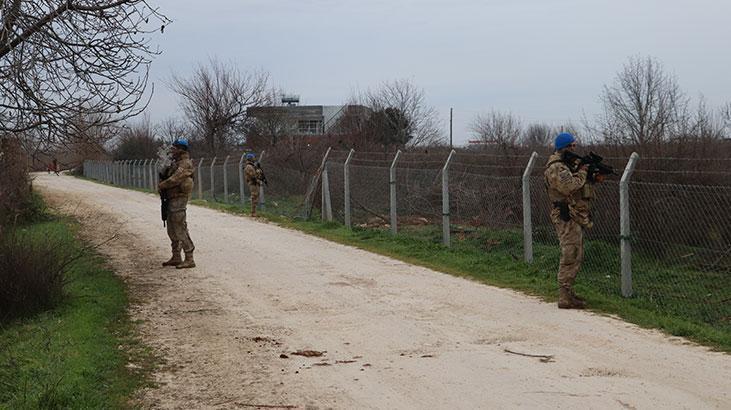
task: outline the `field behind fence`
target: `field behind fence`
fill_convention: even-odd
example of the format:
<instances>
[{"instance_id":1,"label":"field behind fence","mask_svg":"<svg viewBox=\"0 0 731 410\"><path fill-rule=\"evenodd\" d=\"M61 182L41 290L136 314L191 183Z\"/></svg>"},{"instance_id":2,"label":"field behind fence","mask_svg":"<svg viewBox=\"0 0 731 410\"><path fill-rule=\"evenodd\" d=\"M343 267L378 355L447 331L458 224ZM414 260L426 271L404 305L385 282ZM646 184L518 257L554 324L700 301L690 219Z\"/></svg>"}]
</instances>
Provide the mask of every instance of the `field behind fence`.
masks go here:
<instances>
[{"instance_id":1,"label":"field behind fence","mask_svg":"<svg viewBox=\"0 0 731 410\"><path fill-rule=\"evenodd\" d=\"M482 251L506 254L517 264L526 264L537 277L554 278L558 267L559 251L556 236L548 215L550 211L543 176L547 155L531 153L506 155L441 150L412 152L365 152L334 150L314 150L301 153L265 152L259 156L269 182L262 190L260 205L265 212L295 218L321 218L350 226L354 229L381 230L447 246L463 244ZM616 157L606 159L619 173L597 186L597 198L593 206L594 227L586 232L585 257L577 284L608 296L625 296L627 303L638 302L655 310L731 333L731 173L725 170L731 159L687 160L668 158L637 158L621 180L630 158ZM195 159L196 173L193 197L211 201L248 204L249 193L240 173L242 156ZM157 184L156 162L148 161L85 162L84 175L118 185L152 190ZM620 200L623 190L626 197L623 207ZM528 166L533 155L533 168Z\"/></svg>"}]
</instances>

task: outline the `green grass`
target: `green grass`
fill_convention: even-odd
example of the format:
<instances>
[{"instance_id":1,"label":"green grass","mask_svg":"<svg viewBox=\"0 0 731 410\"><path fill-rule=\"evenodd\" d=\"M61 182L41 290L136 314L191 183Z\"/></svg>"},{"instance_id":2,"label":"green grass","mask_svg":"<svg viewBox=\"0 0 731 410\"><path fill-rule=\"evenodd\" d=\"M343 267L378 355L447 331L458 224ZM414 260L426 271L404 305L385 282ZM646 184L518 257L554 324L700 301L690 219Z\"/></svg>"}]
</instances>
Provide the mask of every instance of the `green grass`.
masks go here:
<instances>
[{"instance_id":1,"label":"green grass","mask_svg":"<svg viewBox=\"0 0 731 410\"><path fill-rule=\"evenodd\" d=\"M125 408L133 391L148 383L148 375L155 363L148 349L134 335L133 325L125 312L128 302L125 286L122 281L106 268L100 256L88 252L68 269L67 275L66 297L59 307L34 317L7 323L0 328L0 408L14 409L23 408ZM58 218L20 228L23 234L32 241L51 241L55 246L68 248L67 252L77 252L84 246L75 237L73 223ZM126 366L130 360L142 366L133 370Z\"/></svg>"},{"instance_id":2,"label":"green grass","mask_svg":"<svg viewBox=\"0 0 731 410\"><path fill-rule=\"evenodd\" d=\"M598 313L615 315L643 327L659 329L671 335L682 336L720 351L731 352L731 304L729 300L731 286L729 273L704 272L689 266L682 266L635 252L633 267L635 297L624 298L620 295L619 250L617 244L592 239L585 244L586 259L577 280L577 291L588 299L591 310ZM291 206L269 207L259 215L287 227L418 265L500 287L511 288L553 302L557 299L556 271L558 266L559 250L557 244L536 242L534 246L534 264L527 264L522 261L523 248L521 231L516 230L473 230L461 236L455 232L452 248L441 246L441 227L435 226L403 227L396 237L385 230L354 228L351 232L341 224L291 218ZM236 214L248 214L248 208L239 204L225 204L202 200L192 200L193 204ZM293 201L279 201L285 205Z\"/></svg>"}]
</instances>

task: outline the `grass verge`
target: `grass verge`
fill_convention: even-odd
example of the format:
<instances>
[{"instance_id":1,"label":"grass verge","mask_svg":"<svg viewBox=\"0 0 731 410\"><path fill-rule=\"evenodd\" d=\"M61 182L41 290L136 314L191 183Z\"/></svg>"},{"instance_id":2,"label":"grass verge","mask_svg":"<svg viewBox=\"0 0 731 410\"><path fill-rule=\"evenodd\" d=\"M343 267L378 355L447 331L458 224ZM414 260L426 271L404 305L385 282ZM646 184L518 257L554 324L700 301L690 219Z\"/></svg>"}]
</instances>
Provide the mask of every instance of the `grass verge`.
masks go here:
<instances>
[{"instance_id":1,"label":"grass verge","mask_svg":"<svg viewBox=\"0 0 731 410\"><path fill-rule=\"evenodd\" d=\"M104 266L104 259L87 250L82 257L69 266L66 272L65 299L55 308L32 317L0 325L0 408L130 408L129 398L135 390L148 383L150 371L155 362L149 350L135 336L133 326L126 312L128 302L125 284ZM26 240L51 243L69 253L79 253L84 245L75 237L76 226L68 220L51 218L43 222L17 228ZM128 366L130 362L141 366Z\"/></svg>"}]
</instances>

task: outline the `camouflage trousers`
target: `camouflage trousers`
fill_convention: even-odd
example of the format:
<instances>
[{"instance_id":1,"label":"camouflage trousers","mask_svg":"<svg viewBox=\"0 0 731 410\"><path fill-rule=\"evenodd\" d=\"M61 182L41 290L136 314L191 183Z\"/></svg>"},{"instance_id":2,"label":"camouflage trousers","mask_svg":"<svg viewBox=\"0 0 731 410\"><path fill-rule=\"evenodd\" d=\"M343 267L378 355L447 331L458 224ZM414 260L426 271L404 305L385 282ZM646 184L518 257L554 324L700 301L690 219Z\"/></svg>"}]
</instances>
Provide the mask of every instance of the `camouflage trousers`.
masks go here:
<instances>
[{"instance_id":1,"label":"camouflage trousers","mask_svg":"<svg viewBox=\"0 0 731 410\"><path fill-rule=\"evenodd\" d=\"M248 184L248 185L250 192L250 196L252 203L253 204L257 204L259 199L259 185L253 184Z\"/></svg>"},{"instance_id":2,"label":"camouflage trousers","mask_svg":"<svg viewBox=\"0 0 731 410\"><path fill-rule=\"evenodd\" d=\"M584 252L583 241L583 229L579 224L572 220L566 222L562 220L558 220L554 224L558 236L561 252L558 275L558 281L559 287L571 289L573 285L578 272L583 261Z\"/></svg>"},{"instance_id":3,"label":"camouflage trousers","mask_svg":"<svg viewBox=\"0 0 731 410\"><path fill-rule=\"evenodd\" d=\"M186 207L187 209L187 198L183 197L179 198L174 198L169 201L169 209L167 221L167 232L170 239L173 253L179 252L181 249L187 253L193 252L195 247L189 235L187 224Z\"/></svg>"}]
</instances>

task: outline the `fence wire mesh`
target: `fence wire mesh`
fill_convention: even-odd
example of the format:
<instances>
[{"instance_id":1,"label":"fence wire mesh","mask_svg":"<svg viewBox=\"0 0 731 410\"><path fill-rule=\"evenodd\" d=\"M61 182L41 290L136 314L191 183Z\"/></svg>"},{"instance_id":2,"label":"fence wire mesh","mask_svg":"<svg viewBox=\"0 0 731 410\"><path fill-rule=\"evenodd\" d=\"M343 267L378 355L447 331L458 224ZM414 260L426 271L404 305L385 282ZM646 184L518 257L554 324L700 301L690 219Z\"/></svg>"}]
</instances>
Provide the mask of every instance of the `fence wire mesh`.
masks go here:
<instances>
[{"instance_id":1,"label":"fence wire mesh","mask_svg":"<svg viewBox=\"0 0 731 410\"><path fill-rule=\"evenodd\" d=\"M659 312L668 312L731 332L731 179L724 160L688 162L684 172L677 172L680 159L641 158L629 185L630 242L632 247L632 298L626 302L640 301L653 306ZM530 155L487 155L459 152L448 166L451 240L456 244L466 244L482 251L502 254L520 264L523 258L523 174ZM272 153L261 162L269 183L264 190L266 211L282 216L319 218L322 213L323 197L321 171L326 171L333 219L341 224L346 221L345 178L347 151L332 150L322 169L323 150L309 150L296 155ZM438 244L442 241L442 177L448 151L402 153L393 167L398 233ZM621 293L620 218L620 185L618 175L596 186L596 198L592 208L593 228L585 231L585 257L577 282L577 286L615 297ZM391 170L395 152L355 152L348 165L352 227L356 229L391 229ZM548 200L543 174L547 157L540 156L528 178L533 252L532 274L554 279L558 268L560 252L555 230L550 220L551 205ZM233 203L241 202L239 157L232 156L225 168L220 158L211 170L211 159L205 159L196 176L193 196L197 197L199 184L205 200ZM139 163L104 163L89 160L84 169L86 176L127 186L146 187L150 185L149 168ZM628 158L607 158L620 174ZM248 186L243 184L246 205L250 195ZM227 176L224 190L224 168Z\"/></svg>"},{"instance_id":2,"label":"fence wire mesh","mask_svg":"<svg viewBox=\"0 0 731 410\"><path fill-rule=\"evenodd\" d=\"M633 285L636 297L652 301L659 309L672 311L677 314L731 330L731 219L728 214L731 207L731 186L705 186L639 182L630 183L630 202L633 254Z\"/></svg>"}]
</instances>

